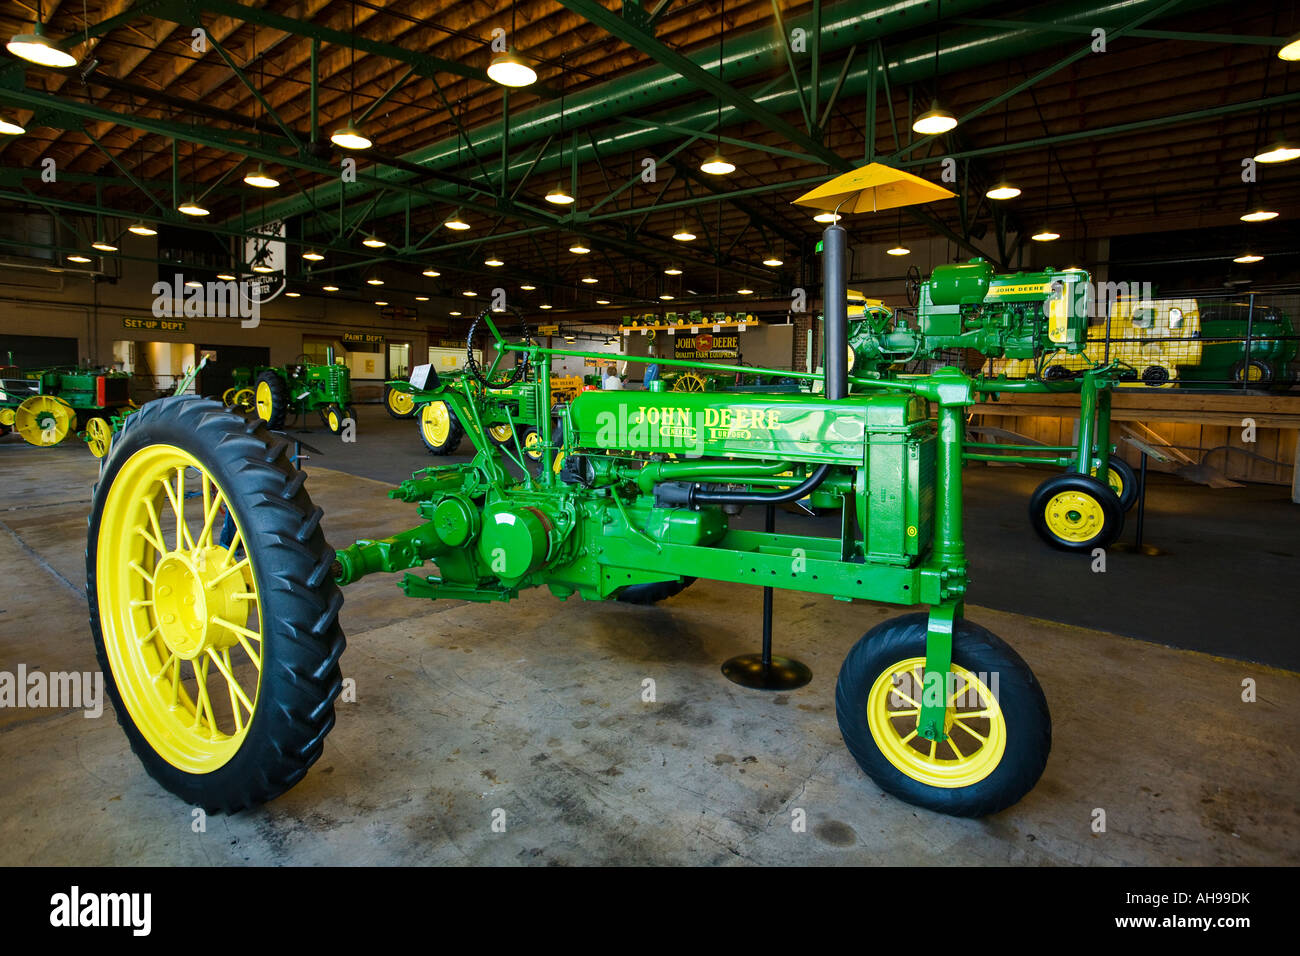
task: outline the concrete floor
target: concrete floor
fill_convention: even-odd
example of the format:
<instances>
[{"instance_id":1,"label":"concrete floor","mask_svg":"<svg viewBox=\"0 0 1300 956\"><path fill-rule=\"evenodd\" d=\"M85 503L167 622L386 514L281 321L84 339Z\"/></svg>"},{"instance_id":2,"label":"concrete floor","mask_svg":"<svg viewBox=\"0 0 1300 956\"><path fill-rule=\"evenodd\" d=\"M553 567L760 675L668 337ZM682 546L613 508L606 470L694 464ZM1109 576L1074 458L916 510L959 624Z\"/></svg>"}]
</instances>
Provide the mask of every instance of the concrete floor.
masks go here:
<instances>
[{"instance_id":1,"label":"concrete floor","mask_svg":"<svg viewBox=\"0 0 1300 956\"><path fill-rule=\"evenodd\" d=\"M512 604L425 603L403 598L388 578L370 578L347 589L343 668L356 681L358 701L341 705L324 755L302 783L270 806L208 821L206 832L194 833L192 811L147 778L110 713L87 720L80 711L0 709L0 864L1294 864L1300 856L1300 674L975 605L967 613L1017 647L1042 681L1054 718L1054 749L1043 780L1019 805L987 820L954 820L909 807L871 786L840 743L832 687L842 656L863 631L895 613L895 608L776 592L776 648L811 665L813 684L788 695L744 691L721 678L717 665L731 655L757 648L761 590L702 581L657 609L526 594ZM0 670L95 670L83 590L86 514L97 467L83 447L33 449L10 438L0 441ZM336 546L410 526L414 509L385 498L389 485L346 472L395 468L398 476L431 460L376 408L362 409L362 442L341 447L320 429L306 438L328 453L310 463L309 491L326 510L325 531ZM996 507L1007 478L990 470L971 471L971 539L978 572L984 561L1003 568L1023 561L1034 613L1075 608L1070 590L1095 576L1027 544L993 552L998 534L1019 535L1013 518L1024 505ZM1181 607L1224 575L1227 562L1202 564L1163 599L1180 621L1197 619ZM1238 614L1238 657L1252 657L1257 616ZM1224 517L1181 515L1179 533L1194 541ZM1117 588L1110 607L1121 618L1140 582ZM994 593L988 564L976 580L973 599ZM653 678L658 703L640 702L642 679ZM807 833L792 832L792 810L807 811ZM1258 702L1241 702L1242 680L1257 684ZM1104 576L1111 583L1160 565L1135 563L1126 574ZM506 832L492 832L492 811L505 810ZM1106 810L1106 833L1090 829L1097 808ZM1267 596L1253 589L1238 596L1252 608ZM383 457L363 437L385 437Z\"/></svg>"}]
</instances>

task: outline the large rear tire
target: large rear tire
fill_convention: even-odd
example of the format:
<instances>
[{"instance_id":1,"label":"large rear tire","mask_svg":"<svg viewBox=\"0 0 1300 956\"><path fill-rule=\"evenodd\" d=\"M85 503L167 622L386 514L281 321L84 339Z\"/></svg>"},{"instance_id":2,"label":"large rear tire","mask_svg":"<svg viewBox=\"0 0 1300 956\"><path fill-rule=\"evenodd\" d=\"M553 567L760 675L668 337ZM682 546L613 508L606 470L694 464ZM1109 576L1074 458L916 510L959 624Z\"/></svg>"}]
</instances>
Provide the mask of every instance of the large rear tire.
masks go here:
<instances>
[{"instance_id":1,"label":"large rear tire","mask_svg":"<svg viewBox=\"0 0 1300 956\"><path fill-rule=\"evenodd\" d=\"M334 555L320 528L321 513L303 488L305 474L289 462L290 445L255 418L231 415L220 403L190 395L152 401L126 420L105 461L92 499L87 548L87 591L95 649L119 723L149 775L186 802L214 811L233 812L271 799L295 785L318 758L334 721L333 703L341 688L339 661L345 642L337 617L344 600L330 573ZM230 518L234 537L223 547L220 533Z\"/></svg>"},{"instance_id":2,"label":"large rear tire","mask_svg":"<svg viewBox=\"0 0 1300 956\"><path fill-rule=\"evenodd\" d=\"M1034 787L1045 768L1051 744L1051 721L1045 697L1032 671L1013 649L986 629L961 618L954 623L952 654L953 685L943 689L947 706L946 741L930 742L916 733L926 650L928 614L922 611L883 622L866 633L846 656L836 686L836 712L844 742L863 771L883 790L911 804L954 816L977 817L995 813L1016 803Z\"/></svg>"}]
</instances>

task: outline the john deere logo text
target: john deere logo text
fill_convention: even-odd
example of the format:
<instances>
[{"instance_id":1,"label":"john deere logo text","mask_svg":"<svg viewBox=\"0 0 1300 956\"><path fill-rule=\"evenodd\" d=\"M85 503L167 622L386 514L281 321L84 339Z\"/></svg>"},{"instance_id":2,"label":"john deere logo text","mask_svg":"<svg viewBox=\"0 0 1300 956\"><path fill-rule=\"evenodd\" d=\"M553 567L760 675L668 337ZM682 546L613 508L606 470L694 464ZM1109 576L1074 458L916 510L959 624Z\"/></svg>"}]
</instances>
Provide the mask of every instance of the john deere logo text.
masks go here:
<instances>
[{"instance_id":1,"label":"john deere logo text","mask_svg":"<svg viewBox=\"0 0 1300 956\"><path fill-rule=\"evenodd\" d=\"M643 421L651 425L677 427L773 428L779 424L779 411L775 409L711 407L694 412L690 409L677 407L654 407L640 406L637 410L637 416L632 423Z\"/></svg>"}]
</instances>

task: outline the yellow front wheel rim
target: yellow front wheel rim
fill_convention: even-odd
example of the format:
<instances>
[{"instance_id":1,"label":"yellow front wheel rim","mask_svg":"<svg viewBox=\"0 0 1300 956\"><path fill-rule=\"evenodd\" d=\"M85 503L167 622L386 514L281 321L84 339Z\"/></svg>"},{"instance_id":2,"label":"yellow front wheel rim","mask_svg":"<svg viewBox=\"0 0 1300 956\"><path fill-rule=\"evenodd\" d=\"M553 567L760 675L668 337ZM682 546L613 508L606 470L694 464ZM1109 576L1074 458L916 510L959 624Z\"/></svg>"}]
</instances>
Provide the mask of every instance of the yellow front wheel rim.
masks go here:
<instances>
[{"instance_id":1,"label":"yellow front wheel rim","mask_svg":"<svg viewBox=\"0 0 1300 956\"><path fill-rule=\"evenodd\" d=\"M441 446L448 441L450 433L450 417L446 404L442 402L435 402L426 405L421 411L421 427L426 441L433 446Z\"/></svg>"},{"instance_id":2,"label":"yellow front wheel rim","mask_svg":"<svg viewBox=\"0 0 1300 956\"><path fill-rule=\"evenodd\" d=\"M209 773L226 764L238 751L256 715L263 657L263 625L254 564L247 553L243 529L235 516L233 538L225 548L219 542L228 507L226 493L192 454L172 445L150 445L133 454L120 468L105 498L96 549L97 598L103 642L111 673L132 722L150 746L168 763L187 773Z\"/></svg>"},{"instance_id":3,"label":"yellow front wheel rim","mask_svg":"<svg viewBox=\"0 0 1300 956\"><path fill-rule=\"evenodd\" d=\"M273 404L273 397L269 383L264 381L257 384L255 392L255 405L258 416L264 421L270 422L272 416Z\"/></svg>"},{"instance_id":4,"label":"yellow front wheel rim","mask_svg":"<svg viewBox=\"0 0 1300 956\"><path fill-rule=\"evenodd\" d=\"M391 410L400 415L405 415L410 413L414 407L414 398L410 393L393 388L389 390L388 397L388 405Z\"/></svg>"},{"instance_id":5,"label":"yellow front wheel rim","mask_svg":"<svg viewBox=\"0 0 1300 956\"><path fill-rule=\"evenodd\" d=\"M14 427L28 443L41 447L49 447L61 443L72 428L77 416L73 408L60 398L52 395L35 395L24 400L15 411Z\"/></svg>"},{"instance_id":6,"label":"yellow front wheel rim","mask_svg":"<svg viewBox=\"0 0 1300 956\"><path fill-rule=\"evenodd\" d=\"M540 435L537 432L533 431L527 434L524 441L524 452L532 461L540 461L542 457L542 451Z\"/></svg>"},{"instance_id":7,"label":"yellow front wheel rim","mask_svg":"<svg viewBox=\"0 0 1300 956\"><path fill-rule=\"evenodd\" d=\"M985 779L995 770L1004 755L1007 741L1006 722L995 695L979 676L955 664L951 665L952 683L944 689L947 704L944 741L931 741L919 735L918 728L925 663L924 657L914 657L896 663L881 673L873 684L867 700L868 725L874 741L890 764L910 778L931 786L950 789L971 786Z\"/></svg>"},{"instance_id":8,"label":"yellow front wheel rim","mask_svg":"<svg viewBox=\"0 0 1300 956\"><path fill-rule=\"evenodd\" d=\"M1112 467L1108 467L1107 472L1107 483L1117 496L1122 498L1124 493L1124 480L1122 474Z\"/></svg>"},{"instance_id":9,"label":"yellow front wheel rim","mask_svg":"<svg viewBox=\"0 0 1300 956\"><path fill-rule=\"evenodd\" d=\"M103 458L107 453L111 444L113 434L111 425L104 419L100 417L93 417L87 421L86 428L87 443L90 451L96 458Z\"/></svg>"},{"instance_id":10,"label":"yellow front wheel rim","mask_svg":"<svg viewBox=\"0 0 1300 956\"><path fill-rule=\"evenodd\" d=\"M1100 503L1091 495L1077 491L1065 491L1053 496L1045 506L1045 523L1050 532L1059 539L1075 543L1083 542L1096 538L1101 532L1105 522L1105 513Z\"/></svg>"},{"instance_id":11,"label":"yellow front wheel rim","mask_svg":"<svg viewBox=\"0 0 1300 956\"><path fill-rule=\"evenodd\" d=\"M497 424L489 427L489 432L493 439L500 443L504 443L510 440L512 433L512 427L508 424Z\"/></svg>"},{"instance_id":12,"label":"yellow front wheel rim","mask_svg":"<svg viewBox=\"0 0 1300 956\"><path fill-rule=\"evenodd\" d=\"M340 429L340 421L338 413L332 409L327 412L327 425L331 432L337 433Z\"/></svg>"}]
</instances>

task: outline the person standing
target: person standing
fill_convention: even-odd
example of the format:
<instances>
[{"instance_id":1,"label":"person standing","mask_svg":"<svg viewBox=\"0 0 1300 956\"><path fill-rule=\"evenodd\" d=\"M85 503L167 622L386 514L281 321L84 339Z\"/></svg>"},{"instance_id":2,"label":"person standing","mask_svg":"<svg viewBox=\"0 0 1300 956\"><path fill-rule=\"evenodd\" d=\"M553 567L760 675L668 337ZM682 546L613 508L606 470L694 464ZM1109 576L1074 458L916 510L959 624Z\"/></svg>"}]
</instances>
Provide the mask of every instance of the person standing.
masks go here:
<instances>
[{"instance_id":1,"label":"person standing","mask_svg":"<svg viewBox=\"0 0 1300 956\"><path fill-rule=\"evenodd\" d=\"M606 367L605 374L602 383L603 390L621 390L623 386L622 380L618 377L616 365L611 364Z\"/></svg>"}]
</instances>

